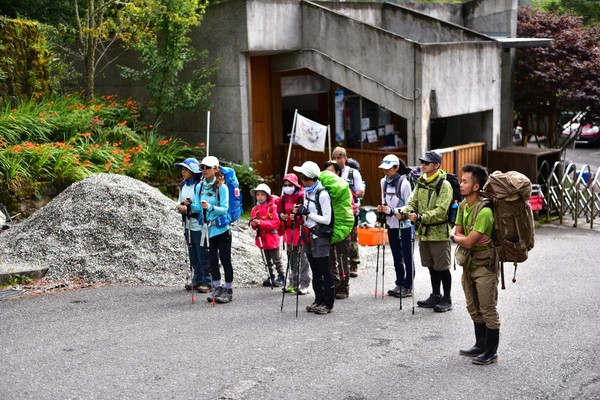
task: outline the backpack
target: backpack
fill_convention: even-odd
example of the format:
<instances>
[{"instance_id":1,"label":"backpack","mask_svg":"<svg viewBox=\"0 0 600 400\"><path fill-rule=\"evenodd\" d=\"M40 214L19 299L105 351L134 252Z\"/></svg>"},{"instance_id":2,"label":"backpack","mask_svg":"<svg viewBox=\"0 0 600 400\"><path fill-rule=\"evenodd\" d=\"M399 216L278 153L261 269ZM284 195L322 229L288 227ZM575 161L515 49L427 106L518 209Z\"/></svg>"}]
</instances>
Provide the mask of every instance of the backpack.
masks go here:
<instances>
[{"instance_id":1,"label":"backpack","mask_svg":"<svg viewBox=\"0 0 600 400\"><path fill-rule=\"evenodd\" d=\"M405 175L400 175L400 177L398 181L395 185L395 193L397 198L401 200L401 188L403 183L405 179L409 179L407 174ZM387 180L384 180L384 184L383 189L384 197L387 192L387 189L388 185ZM411 186L411 191L413 188L411 184ZM409 182L410 184L410 179Z\"/></svg>"},{"instance_id":2,"label":"backpack","mask_svg":"<svg viewBox=\"0 0 600 400\"><path fill-rule=\"evenodd\" d=\"M350 167L347 178L347 181L350 187L352 194L353 200L357 205L359 201L359 200L357 196L356 195L356 191L354 187L354 172L355 170L361 173L361 169L360 165L357 160L356 160L352 158L348 158L346 162L346 164Z\"/></svg>"},{"instance_id":3,"label":"backpack","mask_svg":"<svg viewBox=\"0 0 600 400\"><path fill-rule=\"evenodd\" d=\"M462 199L460 192L460 183L457 175L455 174L447 173L445 179L440 179L436 186L435 192L438 197L444 180L447 180L451 185L453 193L452 201L449 207L447 214L447 222L453 227L454 227L456 219L459 203L461 203Z\"/></svg>"},{"instance_id":4,"label":"backpack","mask_svg":"<svg viewBox=\"0 0 600 400\"><path fill-rule=\"evenodd\" d=\"M412 191L417 185L417 183L420 176L420 168L418 167L410 168L412 167L406 167L406 171L405 175L410 183L411 189Z\"/></svg>"},{"instance_id":5,"label":"backpack","mask_svg":"<svg viewBox=\"0 0 600 400\"><path fill-rule=\"evenodd\" d=\"M237 177L234 169L229 167L220 166L220 170L224 176L226 185L229 192L229 201L228 214L218 217L215 221L215 225L218 227L223 227L238 221L242 212L242 197ZM215 190L217 201L219 203L219 190Z\"/></svg>"},{"instance_id":6,"label":"backpack","mask_svg":"<svg viewBox=\"0 0 600 400\"><path fill-rule=\"evenodd\" d=\"M494 218L494 233L493 242L497 249L498 263L513 262L515 269L512 283L516 282L516 272L517 264L527 260L529 251L534 247L534 241L535 227L532 209L529 201L532 189L531 181L524 175L515 171L509 171L505 173L495 170L489 177L480 194L491 202ZM505 289L503 269L502 264L502 289Z\"/></svg>"},{"instance_id":7,"label":"backpack","mask_svg":"<svg viewBox=\"0 0 600 400\"><path fill-rule=\"evenodd\" d=\"M315 205L319 214L321 214L321 208L319 200L319 195L322 190L327 190L330 196L332 211L332 218L329 225L330 231L330 243L334 244L346 238L350 233L354 226L354 216L352 208L352 196L348 189L349 185L346 181L340 178L333 172L326 170L319 175L319 180L325 189L318 190L315 194Z\"/></svg>"}]
</instances>

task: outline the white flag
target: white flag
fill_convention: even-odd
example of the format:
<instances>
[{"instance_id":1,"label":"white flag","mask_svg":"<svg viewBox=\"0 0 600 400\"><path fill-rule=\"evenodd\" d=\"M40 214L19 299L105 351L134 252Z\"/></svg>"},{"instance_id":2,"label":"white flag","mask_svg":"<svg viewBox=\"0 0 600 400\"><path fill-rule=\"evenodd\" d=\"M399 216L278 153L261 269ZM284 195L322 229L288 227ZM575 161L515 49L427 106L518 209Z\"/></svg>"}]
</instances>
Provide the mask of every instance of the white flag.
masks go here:
<instances>
[{"instance_id":1,"label":"white flag","mask_svg":"<svg viewBox=\"0 0 600 400\"><path fill-rule=\"evenodd\" d=\"M298 114L297 115L296 128L294 136L295 136L295 143L300 145L309 150L317 152L323 152L325 149L325 141L327 133L327 126L322 125L315 122Z\"/></svg>"}]
</instances>

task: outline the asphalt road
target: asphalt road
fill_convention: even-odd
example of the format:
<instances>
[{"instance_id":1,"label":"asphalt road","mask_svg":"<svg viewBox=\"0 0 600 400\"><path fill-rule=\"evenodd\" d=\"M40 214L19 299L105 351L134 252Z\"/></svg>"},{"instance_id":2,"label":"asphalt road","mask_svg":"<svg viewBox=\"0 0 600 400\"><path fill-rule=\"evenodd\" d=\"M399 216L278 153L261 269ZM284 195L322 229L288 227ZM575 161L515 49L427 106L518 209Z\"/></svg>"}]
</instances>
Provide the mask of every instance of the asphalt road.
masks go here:
<instances>
[{"instance_id":1,"label":"asphalt road","mask_svg":"<svg viewBox=\"0 0 600 400\"><path fill-rule=\"evenodd\" d=\"M235 289L233 303L213 306L198 294L193 305L188 294L178 288L140 287L105 287L0 301L0 399L347 399L600 399L600 340L598 335L600 297L597 254L600 232L563 227L543 227L537 230L536 245L528 261L519 268L515 285L511 282L512 266L507 267L507 289L500 292L499 307L502 323L498 363L490 366L473 366L468 358L458 356L458 348L473 345L474 339L460 284L460 268L452 272L454 310L441 314L417 307L413 315L411 300L405 300L401 311L398 300L390 297L374 299L374 260L368 259L360 277L352 280L350 299L337 301L333 313L323 316L306 313L303 308L312 301L312 295L300 297L300 313L295 317L295 298L286 299L284 310L280 312L281 293L263 287ZM416 299L427 297L430 289L427 271L417 268ZM386 289L392 288L392 268L386 265Z\"/></svg>"}]
</instances>

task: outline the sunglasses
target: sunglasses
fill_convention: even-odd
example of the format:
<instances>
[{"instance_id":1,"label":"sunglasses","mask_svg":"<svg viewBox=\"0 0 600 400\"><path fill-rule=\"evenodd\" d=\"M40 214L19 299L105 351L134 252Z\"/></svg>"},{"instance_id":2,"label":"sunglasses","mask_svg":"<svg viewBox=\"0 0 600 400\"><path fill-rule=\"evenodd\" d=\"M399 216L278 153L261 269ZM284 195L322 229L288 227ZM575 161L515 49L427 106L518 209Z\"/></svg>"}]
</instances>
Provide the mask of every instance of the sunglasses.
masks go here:
<instances>
[{"instance_id":1,"label":"sunglasses","mask_svg":"<svg viewBox=\"0 0 600 400\"><path fill-rule=\"evenodd\" d=\"M334 158L337 159L341 159L346 157L346 155L345 155L337 154L339 155L335 155Z\"/></svg>"},{"instance_id":2,"label":"sunglasses","mask_svg":"<svg viewBox=\"0 0 600 400\"><path fill-rule=\"evenodd\" d=\"M393 166L398 164L394 161L386 160L384 160L380 163L383 164Z\"/></svg>"},{"instance_id":3,"label":"sunglasses","mask_svg":"<svg viewBox=\"0 0 600 400\"><path fill-rule=\"evenodd\" d=\"M200 168L203 170L209 170L214 168L215 167L205 166L207 165L202 165Z\"/></svg>"},{"instance_id":4,"label":"sunglasses","mask_svg":"<svg viewBox=\"0 0 600 400\"><path fill-rule=\"evenodd\" d=\"M421 161L421 165L423 165L427 166L433 163L430 162L427 162Z\"/></svg>"}]
</instances>

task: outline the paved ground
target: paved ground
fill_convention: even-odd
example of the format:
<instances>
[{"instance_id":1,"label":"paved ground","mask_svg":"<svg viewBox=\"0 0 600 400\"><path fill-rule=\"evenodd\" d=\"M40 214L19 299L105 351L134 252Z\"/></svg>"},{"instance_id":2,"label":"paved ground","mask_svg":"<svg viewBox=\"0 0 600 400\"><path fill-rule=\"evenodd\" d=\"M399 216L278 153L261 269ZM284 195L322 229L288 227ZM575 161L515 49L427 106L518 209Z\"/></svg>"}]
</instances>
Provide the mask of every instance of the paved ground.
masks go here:
<instances>
[{"instance_id":1,"label":"paved ground","mask_svg":"<svg viewBox=\"0 0 600 400\"><path fill-rule=\"evenodd\" d=\"M0 301L0 399L277 399L282 398L313 399L600 399L600 340L598 336L600 295L597 254L600 232L562 227L541 227L537 233L536 247L527 262L519 268L516 285L510 282L512 267L507 268L507 290L500 292L501 338L498 364L481 368L457 354L460 347L473 345L472 326L464 306L464 298L459 284L460 270L453 271L454 311L441 314L417 307L413 316L410 299L400 312L397 298L373 299L375 276L372 268L353 281L351 298L337 302L333 313L322 317L302 311L312 299L312 295L300 297L300 313L296 319L294 298L286 299L284 311L280 312L281 294L262 287L236 290L233 304L212 306L198 295L193 305L188 294L177 288L137 287L105 287ZM428 275L418 268L416 281L417 299L429 295ZM392 270L388 265L386 287L392 287Z\"/></svg>"}]
</instances>

